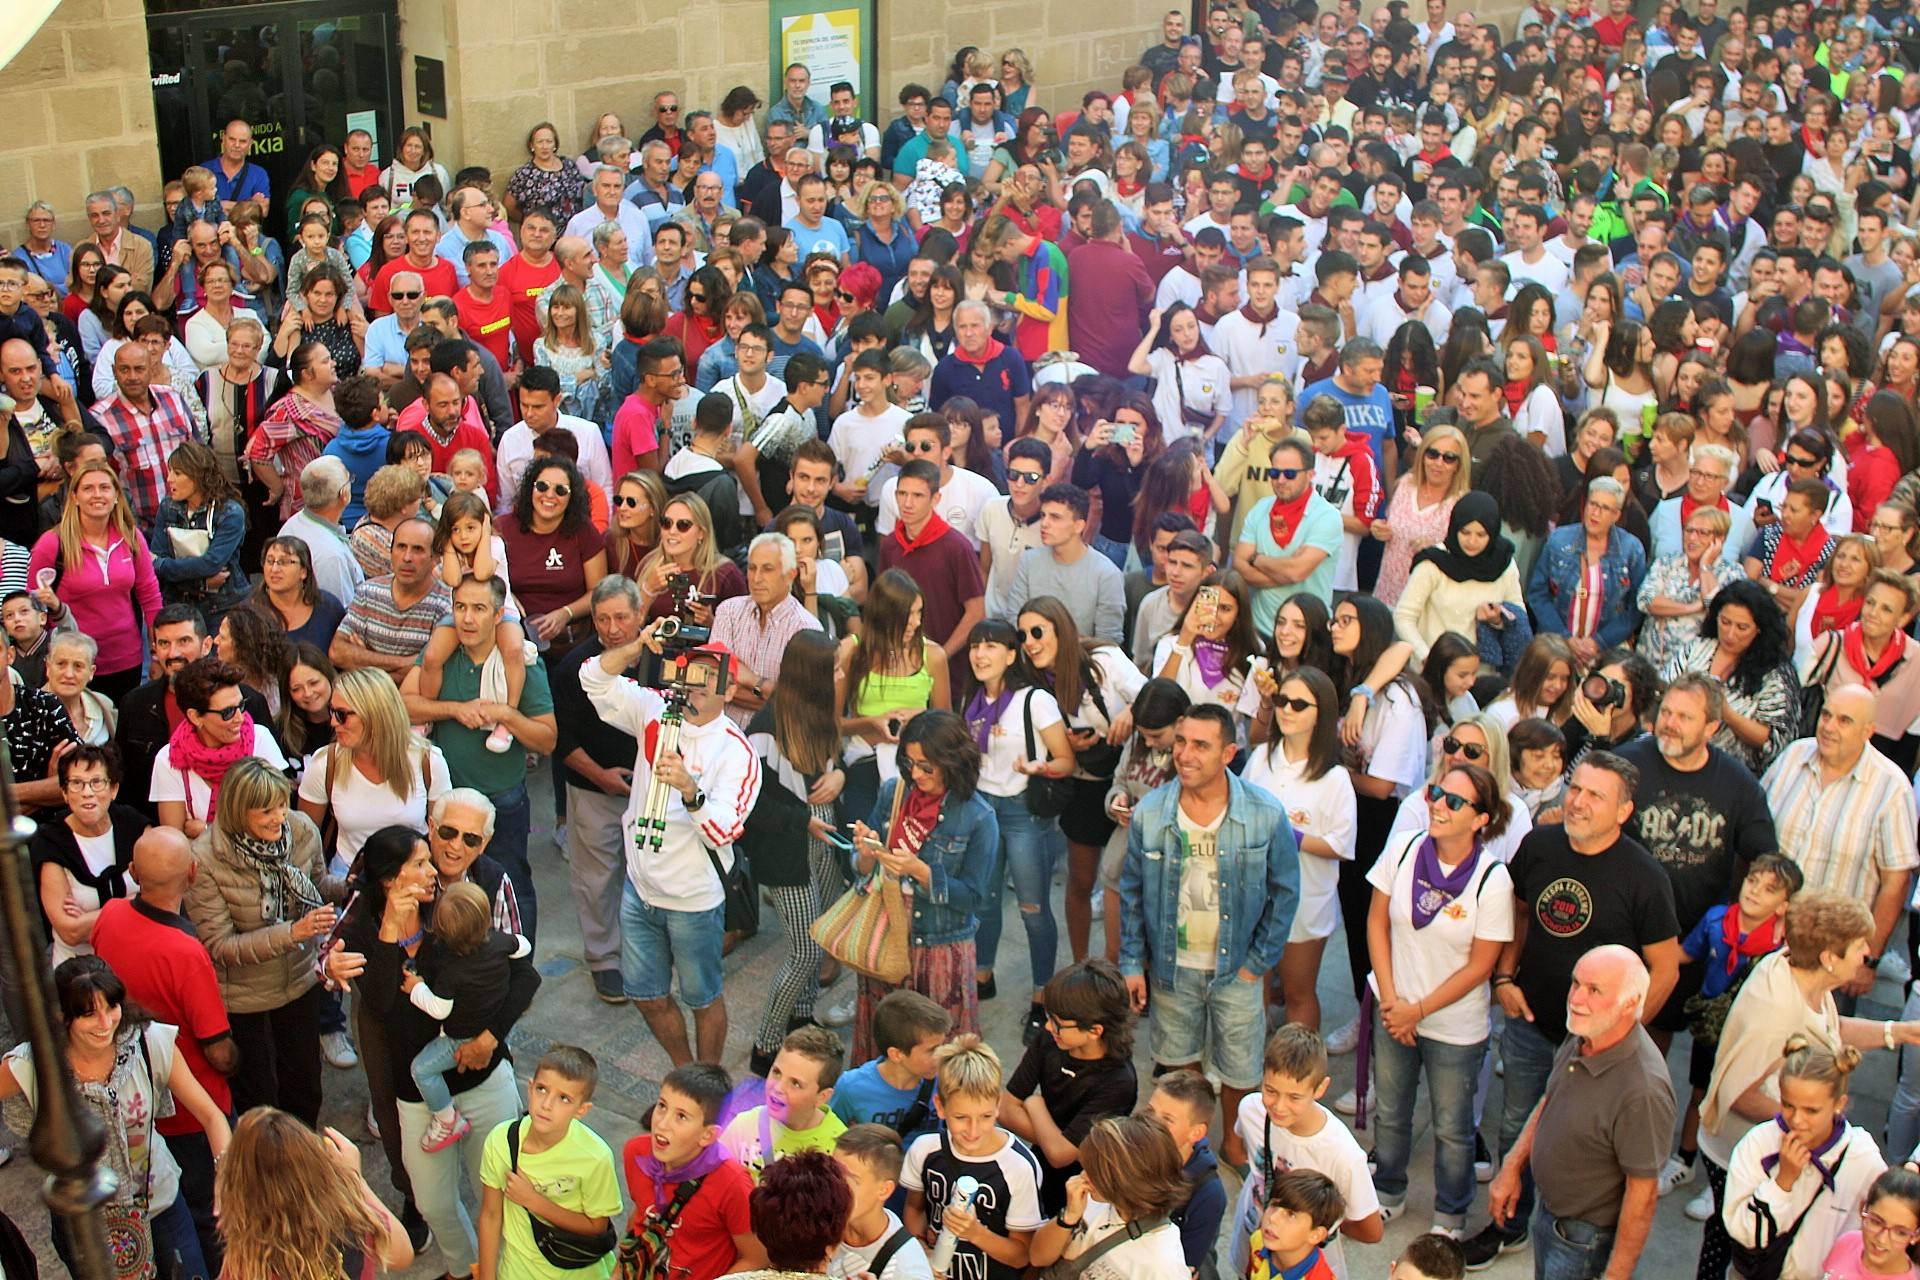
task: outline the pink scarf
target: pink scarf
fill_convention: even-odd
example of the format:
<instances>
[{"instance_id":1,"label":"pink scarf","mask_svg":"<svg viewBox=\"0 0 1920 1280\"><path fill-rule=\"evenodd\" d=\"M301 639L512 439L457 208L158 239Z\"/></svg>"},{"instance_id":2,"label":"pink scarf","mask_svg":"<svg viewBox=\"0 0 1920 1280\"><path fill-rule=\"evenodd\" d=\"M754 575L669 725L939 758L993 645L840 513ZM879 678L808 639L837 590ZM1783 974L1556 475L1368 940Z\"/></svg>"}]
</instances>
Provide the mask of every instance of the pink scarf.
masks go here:
<instances>
[{"instance_id":1,"label":"pink scarf","mask_svg":"<svg viewBox=\"0 0 1920 1280\"><path fill-rule=\"evenodd\" d=\"M209 746L201 739L190 720L184 716L171 735L169 743L172 766L183 774L191 772L208 785L209 793L204 820L212 823L222 780L230 767L237 761L254 753L256 727L249 713L242 711L239 717L239 731L232 743L219 747Z\"/></svg>"}]
</instances>

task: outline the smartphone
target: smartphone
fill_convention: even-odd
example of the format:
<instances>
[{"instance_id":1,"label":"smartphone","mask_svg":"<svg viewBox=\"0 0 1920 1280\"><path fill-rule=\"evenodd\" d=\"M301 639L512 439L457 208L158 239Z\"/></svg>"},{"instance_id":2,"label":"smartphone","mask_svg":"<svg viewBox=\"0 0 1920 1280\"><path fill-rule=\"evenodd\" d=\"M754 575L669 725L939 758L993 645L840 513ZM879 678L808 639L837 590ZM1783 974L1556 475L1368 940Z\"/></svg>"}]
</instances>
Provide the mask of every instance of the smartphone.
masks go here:
<instances>
[{"instance_id":1,"label":"smartphone","mask_svg":"<svg viewBox=\"0 0 1920 1280\"><path fill-rule=\"evenodd\" d=\"M1111 443L1122 446L1132 443L1137 433L1137 425L1130 423L1114 423Z\"/></svg>"},{"instance_id":2,"label":"smartphone","mask_svg":"<svg viewBox=\"0 0 1920 1280\"><path fill-rule=\"evenodd\" d=\"M1197 589L1194 605L1197 624L1203 630L1210 630L1216 621L1220 594L1218 586L1208 585Z\"/></svg>"},{"instance_id":3,"label":"smartphone","mask_svg":"<svg viewBox=\"0 0 1920 1280\"><path fill-rule=\"evenodd\" d=\"M321 942L315 954L314 966L316 972L325 980L325 962L334 945L343 935L349 921L350 915L360 896L360 890L354 889L338 909L334 925Z\"/></svg>"},{"instance_id":4,"label":"smartphone","mask_svg":"<svg viewBox=\"0 0 1920 1280\"><path fill-rule=\"evenodd\" d=\"M824 841L844 855L851 856L855 850L853 842L838 832L829 830L822 837Z\"/></svg>"},{"instance_id":5,"label":"smartphone","mask_svg":"<svg viewBox=\"0 0 1920 1280\"><path fill-rule=\"evenodd\" d=\"M836 531L824 533L821 541L820 558L838 563L845 558L845 542L843 533Z\"/></svg>"}]
</instances>

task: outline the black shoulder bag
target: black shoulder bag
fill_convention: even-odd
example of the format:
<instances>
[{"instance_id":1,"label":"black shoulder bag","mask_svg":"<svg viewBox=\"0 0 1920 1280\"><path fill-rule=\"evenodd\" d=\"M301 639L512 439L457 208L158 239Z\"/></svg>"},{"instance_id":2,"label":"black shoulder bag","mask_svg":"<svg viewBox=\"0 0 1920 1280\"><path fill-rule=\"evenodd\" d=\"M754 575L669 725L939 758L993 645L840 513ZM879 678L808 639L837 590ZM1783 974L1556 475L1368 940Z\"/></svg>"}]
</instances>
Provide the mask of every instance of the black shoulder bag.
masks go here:
<instances>
[{"instance_id":1,"label":"black shoulder bag","mask_svg":"<svg viewBox=\"0 0 1920 1280\"><path fill-rule=\"evenodd\" d=\"M1778 1280L1798 1232L1820 1197L1827 1191L1827 1182L1823 1179L1813 1198L1785 1232L1776 1231L1766 1245L1748 1246L1734 1240L1728 1240L1733 1274L1743 1280ZM1749 1205L1749 1212L1760 1218L1762 1227L1773 1225L1770 1213L1758 1202ZM1848 1153L1843 1151L1830 1172L1837 1175ZM1819 1177L1816 1169L1812 1175Z\"/></svg>"},{"instance_id":2,"label":"black shoulder bag","mask_svg":"<svg viewBox=\"0 0 1920 1280\"><path fill-rule=\"evenodd\" d=\"M1065 812L1072 800L1073 790L1071 778L1055 778L1042 774L1028 776L1024 796L1025 805L1030 814L1041 819L1051 819ZM1027 760L1044 763L1048 757L1038 749L1032 709L1037 690L1029 689L1025 697L1022 710L1025 752Z\"/></svg>"},{"instance_id":3,"label":"black shoulder bag","mask_svg":"<svg viewBox=\"0 0 1920 1280\"><path fill-rule=\"evenodd\" d=\"M589 1235L559 1228L529 1212L531 1233L537 1248L547 1262L562 1270L576 1270L595 1266L620 1245L619 1235L611 1221L597 1234ZM507 1135L511 1170L518 1170L519 1132L524 1119L516 1119L509 1124Z\"/></svg>"}]
</instances>

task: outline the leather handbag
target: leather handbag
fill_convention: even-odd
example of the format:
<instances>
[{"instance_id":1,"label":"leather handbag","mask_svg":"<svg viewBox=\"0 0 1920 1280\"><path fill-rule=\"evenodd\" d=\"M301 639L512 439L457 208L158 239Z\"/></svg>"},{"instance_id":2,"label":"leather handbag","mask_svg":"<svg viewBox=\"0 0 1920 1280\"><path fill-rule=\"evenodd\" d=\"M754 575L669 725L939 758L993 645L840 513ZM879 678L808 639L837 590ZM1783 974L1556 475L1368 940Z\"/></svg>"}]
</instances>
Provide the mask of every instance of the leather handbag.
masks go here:
<instances>
[{"instance_id":1,"label":"leather handbag","mask_svg":"<svg viewBox=\"0 0 1920 1280\"><path fill-rule=\"evenodd\" d=\"M811 925L812 937L830 957L862 974L893 985L904 981L911 971L910 944L911 912L902 882L877 864L869 875L860 878ZM890 831L899 812L909 782L902 778L896 785L888 827Z\"/></svg>"}]
</instances>

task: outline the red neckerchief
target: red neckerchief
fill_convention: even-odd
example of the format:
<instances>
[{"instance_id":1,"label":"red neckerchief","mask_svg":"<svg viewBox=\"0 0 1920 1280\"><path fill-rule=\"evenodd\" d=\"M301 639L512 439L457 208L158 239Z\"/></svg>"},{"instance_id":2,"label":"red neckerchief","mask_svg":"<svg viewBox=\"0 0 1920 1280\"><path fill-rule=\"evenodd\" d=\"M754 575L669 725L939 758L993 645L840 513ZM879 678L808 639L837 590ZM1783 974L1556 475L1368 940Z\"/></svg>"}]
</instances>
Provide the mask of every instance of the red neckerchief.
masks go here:
<instances>
[{"instance_id":1,"label":"red neckerchief","mask_svg":"<svg viewBox=\"0 0 1920 1280\"><path fill-rule=\"evenodd\" d=\"M825 307L817 306L813 308L814 315L820 322L824 330L831 335L840 322L836 304L830 304Z\"/></svg>"},{"instance_id":2,"label":"red neckerchief","mask_svg":"<svg viewBox=\"0 0 1920 1280\"><path fill-rule=\"evenodd\" d=\"M1303 367L1301 377L1301 385L1305 386L1332 377L1338 366L1338 351L1331 352L1319 365L1308 361Z\"/></svg>"},{"instance_id":3,"label":"red neckerchief","mask_svg":"<svg viewBox=\"0 0 1920 1280\"><path fill-rule=\"evenodd\" d=\"M1822 591L1817 602L1810 622L1811 632L1816 639L1830 632L1845 630L1857 622L1864 600L1864 595L1859 595L1848 601L1841 600L1833 590Z\"/></svg>"},{"instance_id":4,"label":"red neckerchief","mask_svg":"<svg viewBox=\"0 0 1920 1280\"><path fill-rule=\"evenodd\" d=\"M972 363L983 370L1004 352L1005 348L1004 344L994 339L990 339L985 352L977 359L967 353L956 343L951 349L951 354L965 362Z\"/></svg>"},{"instance_id":5,"label":"red neckerchief","mask_svg":"<svg viewBox=\"0 0 1920 1280\"><path fill-rule=\"evenodd\" d=\"M1444 145L1437 150L1430 152L1424 149L1417 152L1415 158L1430 165L1435 165L1442 160L1452 158L1450 147Z\"/></svg>"},{"instance_id":6,"label":"red neckerchief","mask_svg":"<svg viewBox=\"0 0 1920 1280\"><path fill-rule=\"evenodd\" d=\"M1902 658L1909 638L1903 630L1894 630L1878 663L1870 662L1866 653L1863 630L1857 622L1846 628L1842 634L1843 653L1852 668L1874 687Z\"/></svg>"},{"instance_id":7,"label":"red neckerchief","mask_svg":"<svg viewBox=\"0 0 1920 1280\"><path fill-rule=\"evenodd\" d=\"M1555 353L1557 349L1556 339L1552 333L1546 334L1536 335L1546 351L1550 353Z\"/></svg>"},{"instance_id":8,"label":"red neckerchief","mask_svg":"<svg viewBox=\"0 0 1920 1280\"><path fill-rule=\"evenodd\" d=\"M1366 273L1362 278L1369 283L1376 283L1393 277L1397 274L1397 270L1391 262L1382 262L1379 266Z\"/></svg>"},{"instance_id":9,"label":"red neckerchief","mask_svg":"<svg viewBox=\"0 0 1920 1280\"><path fill-rule=\"evenodd\" d=\"M1437 240L1431 250L1421 250L1416 247L1415 251L1421 253L1423 257L1429 261L1435 261L1446 255L1448 251L1444 244Z\"/></svg>"},{"instance_id":10,"label":"red neckerchief","mask_svg":"<svg viewBox=\"0 0 1920 1280\"><path fill-rule=\"evenodd\" d=\"M1393 296L1395 305L1404 315L1411 316L1423 314L1426 308L1426 303L1416 306L1405 299L1402 290L1397 288Z\"/></svg>"},{"instance_id":11,"label":"red neckerchief","mask_svg":"<svg viewBox=\"0 0 1920 1280\"><path fill-rule=\"evenodd\" d=\"M1486 313L1486 317L1489 321L1494 320L1503 320L1509 317L1510 307L1505 302L1502 305Z\"/></svg>"},{"instance_id":12,"label":"red neckerchief","mask_svg":"<svg viewBox=\"0 0 1920 1280\"><path fill-rule=\"evenodd\" d=\"M897 522L892 536L903 551L909 553L928 546L937 541L950 530L950 525L935 511L917 537L908 538L904 522Z\"/></svg>"},{"instance_id":13,"label":"red neckerchief","mask_svg":"<svg viewBox=\"0 0 1920 1280\"><path fill-rule=\"evenodd\" d=\"M1401 394L1411 396L1418 387L1418 376L1411 366L1403 362L1395 378L1395 389Z\"/></svg>"},{"instance_id":14,"label":"red neckerchief","mask_svg":"<svg viewBox=\"0 0 1920 1280\"><path fill-rule=\"evenodd\" d=\"M1783 524L1767 576L1776 583L1784 583L1805 573L1808 567L1815 563L1829 536L1823 524L1817 520L1806 537L1796 542L1790 538ZM1795 572L1788 574L1782 571L1788 565L1794 566Z\"/></svg>"},{"instance_id":15,"label":"red neckerchief","mask_svg":"<svg viewBox=\"0 0 1920 1280\"><path fill-rule=\"evenodd\" d=\"M1683 527L1693 512L1701 507L1699 502L1691 496L1690 492L1682 494L1682 504L1680 516L1680 521ZM1730 512L1730 504L1724 493L1718 504L1719 509Z\"/></svg>"},{"instance_id":16,"label":"red neckerchief","mask_svg":"<svg viewBox=\"0 0 1920 1280\"><path fill-rule=\"evenodd\" d=\"M1509 418L1516 417L1521 407L1532 388L1532 383L1509 378L1503 383L1502 394L1508 409Z\"/></svg>"},{"instance_id":17,"label":"red neckerchief","mask_svg":"<svg viewBox=\"0 0 1920 1280\"><path fill-rule=\"evenodd\" d=\"M1730 904L1723 919L1722 938L1727 948L1726 971L1730 976L1736 973L1742 959L1758 959L1782 946L1781 919L1778 915L1769 917L1745 936L1739 933L1740 916L1738 907Z\"/></svg>"},{"instance_id":18,"label":"red neckerchief","mask_svg":"<svg viewBox=\"0 0 1920 1280\"><path fill-rule=\"evenodd\" d=\"M1808 126L1803 125L1799 131L1800 140L1810 156L1816 159L1823 159L1825 152L1825 135L1824 131L1816 133Z\"/></svg>"},{"instance_id":19,"label":"red neckerchief","mask_svg":"<svg viewBox=\"0 0 1920 1280\"><path fill-rule=\"evenodd\" d=\"M1246 320L1257 327L1260 335L1264 337L1267 325L1277 318L1279 311L1277 303L1271 313L1263 317L1255 312L1250 302L1238 309L1238 313Z\"/></svg>"},{"instance_id":20,"label":"red neckerchief","mask_svg":"<svg viewBox=\"0 0 1920 1280\"><path fill-rule=\"evenodd\" d=\"M1238 176L1244 179L1254 182L1263 188L1278 175L1275 166L1270 162L1262 173L1249 173L1243 167Z\"/></svg>"},{"instance_id":21,"label":"red neckerchief","mask_svg":"<svg viewBox=\"0 0 1920 1280\"><path fill-rule=\"evenodd\" d=\"M1131 196L1145 189L1145 182L1115 179L1113 185L1115 193L1122 196Z\"/></svg>"},{"instance_id":22,"label":"red neckerchief","mask_svg":"<svg viewBox=\"0 0 1920 1280\"><path fill-rule=\"evenodd\" d=\"M1209 310L1203 299L1202 303L1192 308L1197 321L1204 326L1210 326L1217 325L1221 316ZM1207 353L1196 346L1194 351L1185 355L1176 354L1177 358L1185 360L1195 359Z\"/></svg>"},{"instance_id":23,"label":"red neckerchief","mask_svg":"<svg viewBox=\"0 0 1920 1280\"><path fill-rule=\"evenodd\" d=\"M902 777L896 785L910 787L887 834L887 841L889 849L916 852L938 824L945 793L935 794L923 791Z\"/></svg>"},{"instance_id":24,"label":"red neckerchief","mask_svg":"<svg viewBox=\"0 0 1920 1280\"><path fill-rule=\"evenodd\" d=\"M1288 547L1293 537L1297 532L1306 506L1315 491L1308 485L1300 497L1284 504L1276 497L1271 508L1269 518L1270 532L1276 543L1283 551Z\"/></svg>"}]
</instances>

